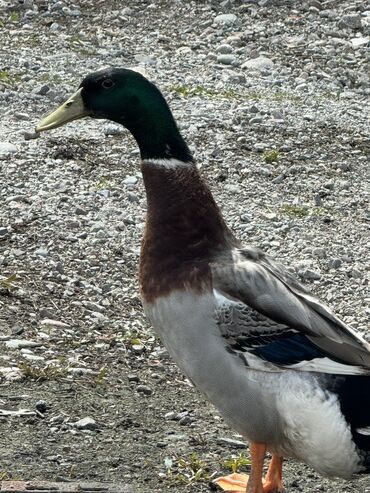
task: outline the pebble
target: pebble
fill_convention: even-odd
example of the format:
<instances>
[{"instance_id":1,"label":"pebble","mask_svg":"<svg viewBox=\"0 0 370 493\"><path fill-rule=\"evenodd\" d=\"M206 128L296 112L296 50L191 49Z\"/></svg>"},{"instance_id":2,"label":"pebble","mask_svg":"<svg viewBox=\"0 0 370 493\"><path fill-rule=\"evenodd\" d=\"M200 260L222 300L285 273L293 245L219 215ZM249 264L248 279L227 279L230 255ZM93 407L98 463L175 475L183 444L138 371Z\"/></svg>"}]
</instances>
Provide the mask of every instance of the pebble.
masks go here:
<instances>
[{"instance_id":1,"label":"pebble","mask_svg":"<svg viewBox=\"0 0 370 493\"><path fill-rule=\"evenodd\" d=\"M344 28L356 29L360 29L362 27L361 16L357 14L346 14L341 17L338 23L338 26Z\"/></svg>"},{"instance_id":2,"label":"pebble","mask_svg":"<svg viewBox=\"0 0 370 493\"><path fill-rule=\"evenodd\" d=\"M237 60L235 56L236 55L228 54L220 54L222 55L218 55L216 61L219 63L226 65L230 65L235 64L235 63Z\"/></svg>"},{"instance_id":3,"label":"pebble","mask_svg":"<svg viewBox=\"0 0 370 493\"><path fill-rule=\"evenodd\" d=\"M85 417L74 423L74 425L77 429L84 430L88 430L93 431L97 429L98 427L97 423L96 422L93 418L89 417Z\"/></svg>"},{"instance_id":4,"label":"pebble","mask_svg":"<svg viewBox=\"0 0 370 493\"><path fill-rule=\"evenodd\" d=\"M153 391L151 388L145 385L144 385L141 384L136 387L137 392L142 393L145 395L152 395Z\"/></svg>"},{"instance_id":5,"label":"pebble","mask_svg":"<svg viewBox=\"0 0 370 493\"><path fill-rule=\"evenodd\" d=\"M43 414L47 411L48 407L48 405L45 400L40 400L36 402L35 407L37 410L38 411Z\"/></svg>"},{"instance_id":6,"label":"pebble","mask_svg":"<svg viewBox=\"0 0 370 493\"><path fill-rule=\"evenodd\" d=\"M34 90L35 94L37 94L43 96L47 94L50 90L50 87L47 85L43 85L41 86L37 86Z\"/></svg>"},{"instance_id":7,"label":"pebble","mask_svg":"<svg viewBox=\"0 0 370 493\"><path fill-rule=\"evenodd\" d=\"M228 44L223 44L219 46L218 46L216 50L217 53L224 54L231 54L233 50L232 46Z\"/></svg>"},{"instance_id":8,"label":"pebble","mask_svg":"<svg viewBox=\"0 0 370 493\"><path fill-rule=\"evenodd\" d=\"M313 271L309 269L298 270L298 276L305 280L318 280L321 278L321 274L317 272Z\"/></svg>"},{"instance_id":9,"label":"pebble","mask_svg":"<svg viewBox=\"0 0 370 493\"><path fill-rule=\"evenodd\" d=\"M338 258L332 258L334 259L330 259L328 263L328 267L333 269L337 269L342 265L342 261Z\"/></svg>"},{"instance_id":10,"label":"pebble","mask_svg":"<svg viewBox=\"0 0 370 493\"><path fill-rule=\"evenodd\" d=\"M138 382L140 381L140 377L136 374L128 374L127 377L129 382Z\"/></svg>"},{"instance_id":11,"label":"pebble","mask_svg":"<svg viewBox=\"0 0 370 493\"><path fill-rule=\"evenodd\" d=\"M31 140L33 140L39 138L41 134L38 132L29 132L27 131L23 133L23 136L26 141Z\"/></svg>"},{"instance_id":12,"label":"pebble","mask_svg":"<svg viewBox=\"0 0 370 493\"><path fill-rule=\"evenodd\" d=\"M185 426L190 424L194 421L193 420L190 416L186 416L182 417L179 421L179 423L181 426Z\"/></svg>"},{"instance_id":13,"label":"pebble","mask_svg":"<svg viewBox=\"0 0 370 493\"><path fill-rule=\"evenodd\" d=\"M124 129L122 125L120 125L112 123L108 123L104 125L103 130L105 135L107 136L111 136L120 135L124 133Z\"/></svg>"},{"instance_id":14,"label":"pebble","mask_svg":"<svg viewBox=\"0 0 370 493\"><path fill-rule=\"evenodd\" d=\"M232 448L241 449L245 449L248 447L246 442L238 440L222 437L218 437L216 440L217 444L224 446L225 445Z\"/></svg>"},{"instance_id":15,"label":"pebble","mask_svg":"<svg viewBox=\"0 0 370 493\"><path fill-rule=\"evenodd\" d=\"M30 119L30 117L28 113L18 112L17 111L14 115L15 119L19 121L29 121Z\"/></svg>"}]
</instances>

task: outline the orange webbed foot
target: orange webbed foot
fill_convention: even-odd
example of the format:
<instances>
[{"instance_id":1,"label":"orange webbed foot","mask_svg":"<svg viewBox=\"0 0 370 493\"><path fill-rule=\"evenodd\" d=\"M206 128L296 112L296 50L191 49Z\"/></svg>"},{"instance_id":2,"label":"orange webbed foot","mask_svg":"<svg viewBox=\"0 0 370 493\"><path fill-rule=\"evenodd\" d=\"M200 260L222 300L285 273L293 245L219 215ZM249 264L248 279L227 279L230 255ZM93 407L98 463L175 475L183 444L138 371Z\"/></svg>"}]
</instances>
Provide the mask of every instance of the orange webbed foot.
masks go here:
<instances>
[{"instance_id":1,"label":"orange webbed foot","mask_svg":"<svg viewBox=\"0 0 370 493\"><path fill-rule=\"evenodd\" d=\"M232 492L240 492L245 493L249 477L248 475L236 473L232 473L234 474L218 478L214 481L222 490Z\"/></svg>"}]
</instances>

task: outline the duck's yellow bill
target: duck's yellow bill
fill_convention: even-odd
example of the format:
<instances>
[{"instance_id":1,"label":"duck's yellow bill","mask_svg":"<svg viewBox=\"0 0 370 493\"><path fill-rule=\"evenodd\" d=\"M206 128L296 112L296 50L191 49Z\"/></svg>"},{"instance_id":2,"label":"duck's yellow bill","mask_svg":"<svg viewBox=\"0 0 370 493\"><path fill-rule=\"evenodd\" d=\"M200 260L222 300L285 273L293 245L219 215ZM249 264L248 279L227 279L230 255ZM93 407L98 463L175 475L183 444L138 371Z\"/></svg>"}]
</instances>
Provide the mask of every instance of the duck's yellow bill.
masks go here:
<instances>
[{"instance_id":1,"label":"duck's yellow bill","mask_svg":"<svg viewBox=\"0 0 370 493\"><path fill-rule=\"evenodd\" d=\"M245 493L249 477L248 475L236 473L234 473L228 476L218 478L214 481L222 490L237 493Z\"/></svg>"},{"instance_id":2,"label":"duck's yellow bill","mask_svg":"<svg viewBox=\"0 0 370 493\"><path fill-rule=\"evenodd\" d=\"M42 119L40 123L36 126L36 132L40 132L45 131L59 127L71 121L85 117L89 115L89 111L85 107L81 94L82 88L81 88L75 93L57 109Z\"/></svg>"}]
</instances>

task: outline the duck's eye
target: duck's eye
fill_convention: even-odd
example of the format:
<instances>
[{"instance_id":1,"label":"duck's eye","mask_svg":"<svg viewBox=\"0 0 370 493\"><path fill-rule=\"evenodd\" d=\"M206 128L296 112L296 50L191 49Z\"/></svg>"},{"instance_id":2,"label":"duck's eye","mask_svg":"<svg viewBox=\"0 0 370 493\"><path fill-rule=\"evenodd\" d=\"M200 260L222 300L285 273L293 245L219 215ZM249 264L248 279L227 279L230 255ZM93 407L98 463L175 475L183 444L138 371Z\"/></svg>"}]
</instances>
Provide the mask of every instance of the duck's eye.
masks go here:
<instances>
[{"instance_id":1,"label":"duck's eye","mask_svg":"<svg viewBox=\"0 0 370 493\"><path fill-rule=\"evenodd\" d=\"M104 79L102 83L102 87L105 89L109 89L113 87L114 85L114 81L111 79Z\"/></svg>"}]
</instances>

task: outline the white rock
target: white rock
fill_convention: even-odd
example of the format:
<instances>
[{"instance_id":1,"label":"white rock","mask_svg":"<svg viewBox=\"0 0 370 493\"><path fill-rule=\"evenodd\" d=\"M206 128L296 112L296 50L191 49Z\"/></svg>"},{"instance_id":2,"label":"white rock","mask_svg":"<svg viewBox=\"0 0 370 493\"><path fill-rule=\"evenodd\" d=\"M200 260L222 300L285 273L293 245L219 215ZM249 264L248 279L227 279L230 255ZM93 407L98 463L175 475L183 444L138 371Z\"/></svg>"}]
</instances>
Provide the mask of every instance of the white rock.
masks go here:
<instances>
[{"instance_id":1,"label":"white rock","mask_svg":"<svg viewBox=\"0 0 370 493\"><path fill-rule=\"evenodd\" d=\"M11 339L5 343L6 347L7 347L11 349L20 349L25 348L36 347L40 345L41 344L32 341L20 339Z\"/></svg>"},{"instance_id":2,"label":"white rock","mask_svg":"<svg viewBox=\"0 0 370 493\"><path fill-rule=\"evenodd\" d=\"M19 368L15 367L2 367L4 368L0 368L0 374L4 377L6 381L18 381L23 380L24 376Z\"/></svg>"},{"instance_id":3,"label":"white rock","mask_svg":"<svg viewBox=\"0 0 370 493\"><path fill-rule=\"evenodd\" d=\"M367 44L370 42L370 37L356 37L351 39L352 46L356 48Z\"/></svg>"},{"instance_id":4,"label":"white rock","mask_svg":"<svg viewBox=\"0 0 370 493\"><path fill-rule=\"evenodd\" d=\"M261 56L256 58L248 60L242 64L241 68L261 71L266 70L271 70L274 66L274 62L270 59L269 58L264 56Z\"/></svg>"},{"instance_id":5,"label":"white rock","mask_svg":"<svg viewBox=\"0 0 370 493\"><path fill-rule=\"evenodd\" d=\"M75 427L82 430L95 430L97 427L96 421L93 419L89 417L84 417L86 418L81 419L75 423Z\"/></svg>"},{"instance_id":6,"label":"white rock","mask_svg":"<svg viewBox=\"0 0 370 493\"><path fill-rule=\"evenodd\" d=\"M17 148L14 144L7 142L0 142L0 155L6 155L13 154L17 152Z\"/></svg>"},{"instance_id":7,"label":"white rock","mask_svg":"<svg viewBox=\"0 0 370 493\"><path fill-rule=\"evenodd\" d=\"M216 16L214 20L217 23L228 24L232 24L237 20L237 16L234 14L222 14L217 16Z\"/></svg>"}]
</instances>

